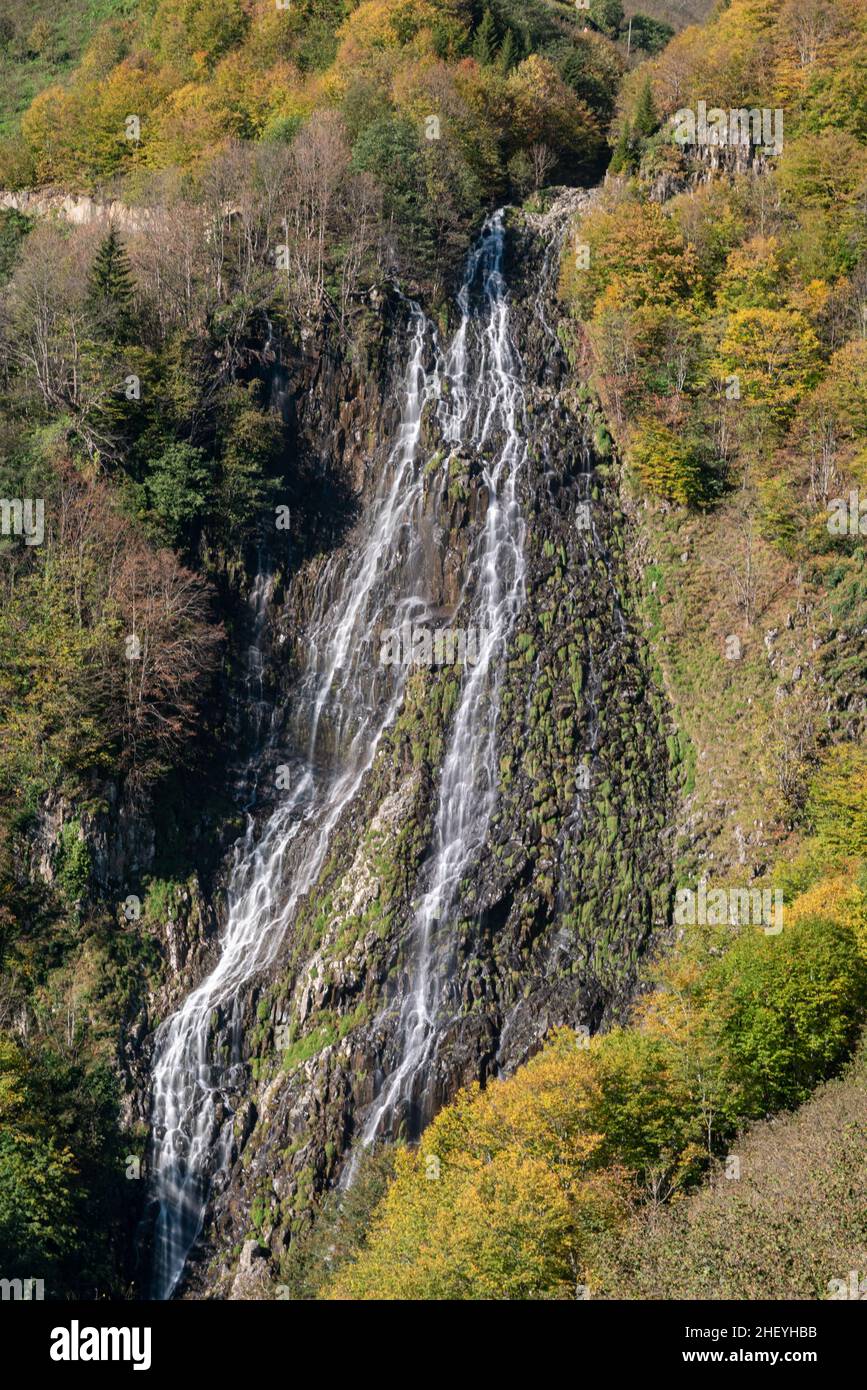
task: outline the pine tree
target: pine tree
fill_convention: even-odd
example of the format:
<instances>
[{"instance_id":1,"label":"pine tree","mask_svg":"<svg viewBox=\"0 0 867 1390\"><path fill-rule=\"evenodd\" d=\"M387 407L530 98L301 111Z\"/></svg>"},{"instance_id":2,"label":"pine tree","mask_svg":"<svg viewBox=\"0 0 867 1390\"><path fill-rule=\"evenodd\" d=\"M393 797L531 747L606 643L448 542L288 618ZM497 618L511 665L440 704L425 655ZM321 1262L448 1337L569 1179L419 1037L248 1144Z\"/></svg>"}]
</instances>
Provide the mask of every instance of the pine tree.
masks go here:
<instances>
[{"instance_id":1,"label":"pine tree","mask_svg":"<svg viewBox=\"0 0 867 1390\"><path fill-rule=\"evenodd\" d=\"M116 341L127 341L132 333L133 321L134 279L129 260L113 225L100 245L91 268L89 279L88 303L101 331L106 337Z\"/></svg>"},{"instance_id":2,"label":"pine tree","mask_svg":"<svg viewBox=\"0 0 867 1390\"><path fill-rule=\"evenodd\" d=\"M519 51L514 32L511 28L508 28L498 51L496 60L498 68L507 75L517 63L519 58Z\"/></svg>"},{"instance_id":3,"label":"pine tree","mask_svg":"<svg viewBox=\"0 0 867 1390\"><path fill-rule=\"evenodd\" d=\"M614 150L610 164L610 172L615 173L628 173L633 171L635 162L631 127L628 121L624 121L621 132Z\"/></svg>"},{"instance_id":4,"label":"pine tree","mask_svg":"<svg viewBox=\"0 0 867 1390\"><path fill-rule=\"evenodd\" d=\"M472 51L475 58L481 66L488 66L493 63L496 50L497 40L496 24L490 9L486 8L474 38Z\"/></svg>"},{"instance_id":5,"label":"pine tree","mask_svg":"<svg viewBox=\"0 0 867 1390\"><path fill-rule=\"evenodd\" d=\"M655 133L659 126L659 120L656 112L650 80L646 78L640 93L634 119L634 131L641 139L647 139Z\"/></svg>"}]
</instances>

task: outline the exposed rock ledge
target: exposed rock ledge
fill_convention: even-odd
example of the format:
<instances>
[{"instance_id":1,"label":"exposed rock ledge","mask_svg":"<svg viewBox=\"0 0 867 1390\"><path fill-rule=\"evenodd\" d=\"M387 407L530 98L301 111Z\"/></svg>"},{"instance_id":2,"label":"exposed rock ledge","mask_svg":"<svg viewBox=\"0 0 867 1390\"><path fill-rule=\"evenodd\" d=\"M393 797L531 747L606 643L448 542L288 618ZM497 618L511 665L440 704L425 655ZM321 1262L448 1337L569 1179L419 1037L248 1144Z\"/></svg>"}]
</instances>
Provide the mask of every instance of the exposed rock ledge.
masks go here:
<instances>
[{"instance_id":1,"label":"exposed rock ledge","mask_svg":"<svg viewBox=\"0 0 867 1390\"><path fill-rule=\"evenodd\" d=\"M0 191L0 208L13 209L27 216L42 216L53 215L76 225L106 224L111 223L125 231L139 232L152 222L156 214L156 209L146 207L136 208L117 200L100 201L86 194L70 194L57 189Z\"/></svg>"}]
</instances>

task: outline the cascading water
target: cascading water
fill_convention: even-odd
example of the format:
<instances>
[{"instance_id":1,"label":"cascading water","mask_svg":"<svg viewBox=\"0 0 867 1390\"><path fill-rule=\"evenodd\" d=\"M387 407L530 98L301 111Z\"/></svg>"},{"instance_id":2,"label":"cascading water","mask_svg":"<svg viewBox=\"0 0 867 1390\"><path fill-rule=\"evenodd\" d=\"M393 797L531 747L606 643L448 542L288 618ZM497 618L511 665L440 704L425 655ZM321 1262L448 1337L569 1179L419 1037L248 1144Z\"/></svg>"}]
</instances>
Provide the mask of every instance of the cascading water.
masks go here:
<instances>
[{"instance_id":1,"label":"cascading water","mask_svg":"<svg viewBox=\"0 0 867 1390\"><path fill-rule=\"evenodd\" d=\"M251 813L246 835L237 847L228 889L227 918L217 966L158 1031L152 1072L153 1190L158 1204L152 1286L155 1298L171 1297L202 1226L211 1180L227 1164L232 1144L233 1094L244 1082L238 1003L246 985L273 961L300 899L317 880L335 824L357 793L383 733L399 707L406 670L379 666L373 653L384 615L395 611L394 592L408 594L411 609L416 580L414 539L423 493L423 475L417 459L424 407L439 394L439 374L424 368L430 326L418 307L411 305L412 338L405 379L402 421L358 548L331 561L317 586L318 600L307 637L308 673L295 699L295 724L303 734L300 754L283 770L289 783L283 799L260 831ZM220 1051L217 1026L225 1010L228 1063ZM255 643L248 666L255 685L261 665ZM258 579L255 594L267 594L267 583ZM261 641L264 624L254 624Z\"/></svg>"},{"instance_id":2,"label":"cascading water","mask_svg":"<svg viewBox=\"0 0 867 1390\"><path fill-rule=\"evenodd\" d=\"M418 306L410 304L411 344L405 379L402 423L355 549L333 555L318 582L316 604L305 639L306 674L292 700L297 752L283 769L284 798L261 828L252 815L230 874L227 917L217 966L157 1033L153 1073L153 1181L158 1206L153 1277L154 1296L171 1297L202 1226L213 1178L227 1168L233 1148L234 1095L244 1093L240 999L248 985L274 961L301 900L314 886L325 862L334 828L359 791L385 730L400 708L408 668L379 662L379 636L386 625L426 621L431 612L417 543L426 495L419 446L425 407L435 402L440 461L473 449L482 460L487 512L472 546L459 607L476 633L474 664L465 663L460 694L441 771L432 845L414 910L409 987L399 1005L399 1061L373 1105L355 1152L394 1128L399 1112L413 1128L428 1116L423 1093L449 976L449 918L458 907L461 882L482 848L497 798L496 743L500 688L507 643L525 597L524 524L517 489L527 454L520 362L511 337L503 262L506 230L502 211L489 218L469 259L458 299L461 320L447 352L437 355L433 331ZM262 664L251 651L251 680Z\"/></svg>"},{"instance_id":3,"label":"cascading water","mask_svg":"<svg viewBox=\"0 0 867 1390\"><path fill-rule=\"evenodd\" d=\"M458 300L462 319L443 366L451 391L438 407L445 440L452 449L468 447L491 455L483 470L488 503L484 524L470 557L463 607L480 634L479 661L464 668L461 693L441 771L432 852L425 870L412 931L410 985L401 1002L398 1029L402 1059L385 1082L361 1130L360 1141L345 1172L344 1185L353 1181L360 1152L380 1135L393 1133L402 1120L410 1136L416 1134L431 1112L425 1089L428 1069L434 1053L443 994L448 986L449 918L458 908L461 882L482 848L497 798L496 743L500 688L507 643L525 597L524 520L516 491L527 453L521 366L510 332L508 298L502 271L505 236L503 213L499 211L487 221L479 243L470 257Z\"/></svg>"}]
</instances>

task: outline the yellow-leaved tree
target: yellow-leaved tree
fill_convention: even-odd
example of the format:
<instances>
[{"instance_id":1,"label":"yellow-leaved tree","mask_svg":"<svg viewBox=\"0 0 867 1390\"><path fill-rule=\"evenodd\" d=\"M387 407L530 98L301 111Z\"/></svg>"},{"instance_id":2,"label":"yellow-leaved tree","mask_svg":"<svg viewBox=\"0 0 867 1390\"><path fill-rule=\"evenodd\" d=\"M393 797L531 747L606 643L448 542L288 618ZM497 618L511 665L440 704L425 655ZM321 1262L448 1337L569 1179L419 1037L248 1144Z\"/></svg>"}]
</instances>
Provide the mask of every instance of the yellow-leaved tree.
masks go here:
<instances>
[{"instance_id":1,"label":"yellow-leaved tree","mask_svg":"<svg viewBox=\"0 0 867 1390\"><path fill-rule=\"evenodd\" d=\"M354 1263L342 1270L326 1293L334 1299L506 1299L573 1298L583 1282L585 1260L595 1236L626 1219L630 1182L623 1168L598 1166L602 1135L593 1129L593 1113L600 1097L590 1052L571 1031L557 1032L545 1049L508 1079L492 1081L483 1092L476 1084L460 1094L429 1127L418 1150L398 1153L394 1180L375 1214L369 1240Z\"/></svg>"}]
</instances>

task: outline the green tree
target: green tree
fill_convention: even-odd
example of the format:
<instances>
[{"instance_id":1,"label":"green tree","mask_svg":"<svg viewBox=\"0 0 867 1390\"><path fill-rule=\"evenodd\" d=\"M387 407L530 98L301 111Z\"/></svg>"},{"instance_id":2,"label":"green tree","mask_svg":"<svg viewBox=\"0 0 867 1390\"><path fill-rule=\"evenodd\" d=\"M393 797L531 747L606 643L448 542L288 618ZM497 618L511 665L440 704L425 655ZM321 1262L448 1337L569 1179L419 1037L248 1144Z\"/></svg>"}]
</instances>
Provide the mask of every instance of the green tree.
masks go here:
<instances>
[{"instance_id":1,"label":"green tree","mask_svg":"<svg viewBox=\"0 0 867 1390\"><path fill-rule=\"evenodd\" d=\"M373 174L380 182L383 189L385 215L393 219L409 246L413 247L417 260L424 264L429 261L433 250L433 240L427 218L424 198L425 170L417 127L408 119L384 113L364 128L353 149L352 162L354 170Z\"/></svg>"},{"instance_id":2,"label":"green tree","mask_svg":"<svg viewBox=\"0 0 867 1390\"><path fill-rule=\"evenodd\" d=\"M705 1023L720 1056L723 1077L742 1118L757 1118L776 1110L797 1106L847 1056L855 1040L867 1002L867 966L860 955L854 933L837 922L805 919L773 936L750 928L744 931L722 958L709 966L703 990Z\"/></svg>"},{"instance_id":3,"label":"green tree","mask_svg":"<svg viewBox=\"0 0 867 1390\"><path fill-rule=\"evenodd\" d=\"M224 441L212 514L221 537L236 544L238 539L266 524L269 517L269 507L277 488L277 481L267 475L273 465L282 435L282 423L277 415L261 408L258 402L259 384L255 383L251 388L237 387L226 393L222 414L222 433Z\"/></svg>"},{"instance_id":4,"label":"green tree","mask_svg":"<svg viewBox=\"0 0 867 1390\"><path fill-rule=\"evenodd\" d=\"M88 287L88 305L96 320L100 333L114 342L127 342L133 334L133 307L135 287L133 272L123 245L113 225L98 248L89 276Z\"/></svg>"},{"instance_id":5,"label":"green tree","mask_svg":"<svg viewBox=\"0 0 867 1390\"><path fill-rule=\"evenodd\" d=\"M492 64L497 50L497 31L496 22L490 10L486 7L481 21L474 36L472 48L473 56L481 66L488 66Z\"/></svg>"},{"instance_id":6,"label":"green tree","mask_svg":"<svg viewBox=\"0 0 867 1390\"><path fill-rule=\"evenodd\" d=\"M21 245L33 224L32 220L13 209L3 209L0 213L0 286L7 281L16 263Z\"/></svg>"},{"instance_id":7,"label":"green tree","mask_svg":"<svg viewBox=\"0 0 867 1390\"><path fill-rule=\"evenodd\" d=\"M203 517L205 513L213 480L213 464L207 460L203 449L182 441L176 441L169 444L151 464L146 486L149 499L164 538L171 544L176 545L192 522Z\"/></svg>"},{"instance_id":8,"label":"green tree","mask_svg":"<svg viewBox=\"0 0 867 1390\"><path fill-rule=\"evenodd\" d=\"M611 43L598 34L589 30L575 36L572 47L567 53L560 66L561 75L577 96L586 102L607 124L614 115L617 94L623 74L624 66L622 57Z\"/></svg>"},{"instance_id":9,"label":"green tree","mask_svg":"<svg viewBox=\"0 0 867 1390\"><path fill-rule=\"evenodd\" d=\"M0 1034L0 1268L4 1277L43 1277L56 1297L67 1291L92 1296L93 1287L111 1288L113 1275L110 1243L123 1219L124 1192L116 1081L106 1066L84 1067L46 1046L31 1041L26 1048Z\"/></svg>"},{"instance_id":10,"label":"green tree","mask_svg":"<svg viewBox=\"0 0 867 1390\"><path fill-rule=\"evenodd\" d=\"M612 173L633 173L637 163L635 148L629 121L624 120L609 166Z\"/></svg>"},{"instance_id":11,"label":"green tree","mask_svg":"<svg viewBox=\"0 0 867 1390\"><path fill-rule=\"evenodd\" d=\"M599 1095L592 1107L591 1122L604 1136L601 1156L610 1163L621 1163L636 1174L644 1189L657 1200L666 1198L700 1172L707 1158L701 1109L694 1082L683 1065L681 1056L673 1042L632 1028L615 1030L603 1038L594 1053L595 1073L599 1083Z\"/></svg>"},{"instance_id":12,"label":"green tree","mask_svg":"<svg viewBox=\"0 0 867 1390\"><path fill-rule=\"evenodd\" d=\"M649 17L641 13L637 13L631 17L631 42L633 49L638 48L653 56L663 50L676 33L674 28L666 22Z\"/></svg>"},{"instance_id":13,"label":"green tree","mask_svg":"<svg viewBox=\"0 0 867 1390\"><path fill-rule=\"evenodd\" d=\"M69 1151L58 1147L52 1140L22 1133L4 1124L0 1132L0 1262L5 1278L54 1277L60 1263L75 1247L78 1235L75 1224L76 1172L73 1157Z\"/></svg>"},{"instance_id":14,"label":"green tree","mask_svg":"<svg viewBox=\"0 0 867 1390\"><path fill-rule=\"evenodd\" d=\"M500 71L507 75L517 64L521 56L519 44L511 27L507 29L497 52L496 63Z\"/></svg>"},{"instance_id":15,"label":"green tree","mask_svg":"<svg viewBox=\"0 0 867 1390\"><path fill-rule=\"evenodd\" d=\"M659 119L656 111L650 79L646 78L640 92L634 114L633 125L636 134L643 139L647 139L655 133L659 126Z\"/></svg>"},{"instance_id":16,"label":"green tree","mask_svg":"<svg viewBox=\"0 0 867 1390\"><path fill-rule=\"evenodd\" d=\"M616 38L622 26L624 18L624 11L621 0L590 0L589 14L594 25L603 33L612 38Z\"/></svg>"}]
</instances>

